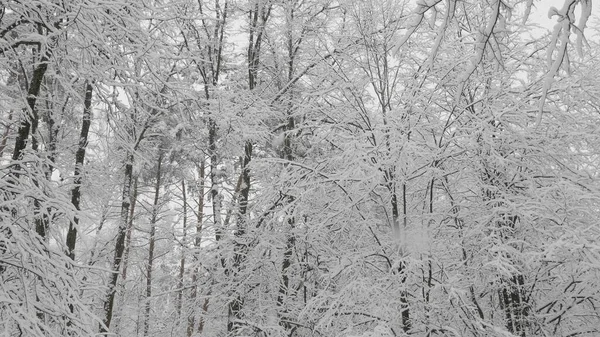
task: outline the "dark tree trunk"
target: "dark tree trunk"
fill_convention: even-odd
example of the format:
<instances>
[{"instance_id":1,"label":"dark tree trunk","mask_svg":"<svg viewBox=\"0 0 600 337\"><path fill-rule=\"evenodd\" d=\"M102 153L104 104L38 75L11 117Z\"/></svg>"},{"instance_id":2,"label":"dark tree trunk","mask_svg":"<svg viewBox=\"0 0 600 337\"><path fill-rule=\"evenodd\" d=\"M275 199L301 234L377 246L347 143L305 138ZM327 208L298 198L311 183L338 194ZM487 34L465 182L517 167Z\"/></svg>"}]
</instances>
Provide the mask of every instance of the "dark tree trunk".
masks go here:
<instances>
[{"instance_id":1,"label":"dark tree trunk","mask_svg":"<svg viewBox=\"0 0 600 337\"><path fill-rule=\"evenodd\" d=\"M12 120L13 116L13 112L11 109L9 112L8 119L8 123L6 124L4 132L2 136L2 140L0 142L0 157L1 159L4 153L4 149L6 148L7 142L11 127L9 126L11 125L10 121Z\"/></svg>"},{"instance_id":2,"label":"dark tree trunk","mask_svg":"<svg viewBox=\"0 0 600 337\"><path fill-rule=\"evenodd\" d=\"M501 306L505 313L507 330L515 335L525 337L528 325L527 318L529 314L529 306L528 299L525 292L525 279L524 275L519 273L503 281L504 285L499 294ZM518 221L518 216L515 215L511 216L507 216L506 220L501 222L500 226L508 226L511 230L514 229Z\"/></svg>"},{"instance_id":3,"label":"dark tree trunk","mask_svg":"<svg viewBox=\"0 0 600 337\"><path fill-rule=\"evenodd\" d=\"M158 217L159 205L159 199L161 183L161 170L163 154L162 151L159 155L156 176L155 190L151 217L150 222L150 232L149 243L148 258L146 274L146 296L145 307L144 326L143 330L144 336L148 336L150 320L152 289L152 277L154 257L156 229L156 225Z\"/></svg>"},{"instance_id":4,"label":"dark tree trunk","mask_svg":"<svg viewBox=\"0 0 600 337\"><path fill-rule=\"evenodd\" d=\"M177 317L180 318L181 317L181 313L183 301L183 289L186 259L185 257L187 253L187 200L185 180L183 178L181 182L183 205L183 211L182 209L183 216L182 233L181 250L182 250L181 254L179 270L178 280L178 284L177 307L176 305L177 313Z\"/></svg>"},{"instance_id":5,"label":"dark tree trunk","mask_svg":"<svg viewBox=\"0 0 600 337\"><path fill-rule=\"evenodd\" d=\"M12 159L14 161L18 161L22 159L30 133L34 133L38 123L38 117L36 103L39 96L44 76L47 70L49 60L47 55L43 55L35 69L27 92L27 99L28 109L25 109L25 115L19 126L15 143ZM48 215L43 211L42 214L38 214L35 220L35 231L41 238L46 239L49 221ZM20 163L14 164L14 170L12 177L16 183L20 174ZM35 211L39 213L41 205L39 199L34 199ZM34 138L32 141L32 150L37 151L37 143ZM35 179L34 184L39 184Z\"/></svg>"},{"instance_id":6,"label":"dark tree trunk","mask_svg":"<svg viewBox=\"0 0 600 337\"><path fill-rule=\"evenodd\" d=\"M80 189L83 175L83 168L88 140L88 135L91 122L91 109L93 88L91 83L87 82L85 90L84 106L81 131L80 132L78 147L75 157L74 185L71 191L71 202L77 211L80 211L80 205L81 193ZM73 260L75 260L75 252L77 236L77 230L79 222L79 216L76 214L71 222L70 222L66 240L67 250L68 256Z\"/></svg>"},{"instance_id":7,"label":"dark tree trunk","mask_svg":"<svg viewBox=\"0 0 600 337\"><path fill-rule=\"evenodd\" d=\"M130 205L131 199L130 195L132 182L134 156L130 153L127 157L127 161L125 167L124 184L123 184L121 208L120 221L115 246L115 251L111 274L109 280L107 297L104 303L104 316L103 323L100 327L100 333L107 333L110 328L113 315L115 296L116 298L116 288L120 269L125 248L125 240L127 232Z\"/></svg>"},{"instance_id":8,"label":"dark tree trunk","mask_svg":"<svg viewBox=\"0 0 600 337\"><path fill-rule=\"evenodd\" d=\"M234 275L238 274L244 263L244 258L246 254L247 246L241 242L247 231L247 221L246 216L249 198L249 192L251 187L250 170L249 166L252 159L253 151L253 145L251 141L247 140L244 146L244 157L240 158L241 168L238 208L238 216L237 227L235 233L234 260L231 268ZM249 11L250 26L249 41L247 52L248 82L249 90L255 90L258 78L258 69L260 62L260 53L265 25L270 15L271 7L271 3L261 4L256 0L254 8ZM244 300L241 294L238 292L233 300L228 304L229 317L227 327L227 331L231 333L237 329L238 325L235 321L241 319Z\"/></svg>"},{"instance_id":9,"label":"dark tree trunk","mask_svg":"<svg viewBox=\"0 0 600 337\"><path fill-rule=\"evenodd\" d=\"M197 290L197 283L199 276L199 251L201 243L201 239L203 223L205 201L204 197L205 181L205 163L203 159L198 170L200 183L198 187L198 206L196 230L194 244L196 251L194 255L194 261L195 265L192 277L192 282L191 301L192 305L196 306ZM187 337L192 337L195 327L195 312L194 310L188 319ZM198 329L198 333L202 332L204 325L204 320L202 314L199 319ZM208 298L203 306L203 311L206 312L208 305Z\"/></svg>"},{"instance_id":10,"label":"dark tree trunk","mask_svg":"<svg viewBox=\"0 0 600 337\"><path fill-rule=\"evenodd\" d=\"M36 111L36 104L40 91L44 76L47 70L49 60L47 56L43 55L41 58L40 62L34 70L27 94L28 110L19 127L12 158L14 162L21 159L27 144L27 140L29 136L32 127L32 123L38 123L35 121Z\"/></svg>"},{"instance_id":11,"label":"dark tree trunk","mask_svg":"<svg viewBox=\"0 0 600 337\"><path fill-rule=\"evenodd\" d=\"M131 247L131 239L133 228L135 209L137 203L138 193L138 177L136 176L133 183L133 189L131 199L129 212L129 216L126 233L125 245L125 249L123 255L123 259L122 278L124 282L127 278L128 264L128 260L129 254Z\"/></svg>"}]
</instances>

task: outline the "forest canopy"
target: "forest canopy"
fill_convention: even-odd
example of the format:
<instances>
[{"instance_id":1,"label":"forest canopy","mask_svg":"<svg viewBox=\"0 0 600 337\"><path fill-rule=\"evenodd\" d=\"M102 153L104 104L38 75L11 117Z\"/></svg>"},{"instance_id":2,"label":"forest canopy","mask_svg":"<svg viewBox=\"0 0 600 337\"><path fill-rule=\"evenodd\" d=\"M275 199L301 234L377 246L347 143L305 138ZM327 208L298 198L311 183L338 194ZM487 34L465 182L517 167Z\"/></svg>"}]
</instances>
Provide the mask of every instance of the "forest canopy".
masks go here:
<instances>
[{"instance_id":1,"label":"forest canopy","mask_svg":"<svg viewBox=\"0 0 600 337\"><path fill-rule=\"evenodd\" d=\"M591 0L562 0L559 8L538 0L6 0L0 2L0 334L4 336L230 336L280 337L519 336L600 336L600 137L600 41ZM554 28L541 27L532 16L545 10Z\"/></svg>"}]
</instances>

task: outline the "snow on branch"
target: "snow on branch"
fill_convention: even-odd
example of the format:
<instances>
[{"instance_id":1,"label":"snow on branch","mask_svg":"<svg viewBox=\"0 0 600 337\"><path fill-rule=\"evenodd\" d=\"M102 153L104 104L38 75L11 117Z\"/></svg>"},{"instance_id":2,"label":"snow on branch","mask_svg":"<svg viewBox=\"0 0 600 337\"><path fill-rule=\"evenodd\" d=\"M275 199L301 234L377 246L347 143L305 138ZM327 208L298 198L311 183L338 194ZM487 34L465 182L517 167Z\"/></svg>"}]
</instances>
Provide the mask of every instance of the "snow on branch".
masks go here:
<instances>
[{"instance_id":1,"label":"snow on branch","mask_svg":"<svg viewBox=\"0 0 600 337\"><path fill-rule=\"evenodd\" d=\"M572 28L577 35L576 42L577 52L581 58L583 55L583 45L585 38L583 33L591 13L592 5L591 0L565 0L563 6L560 10L555 7L550 7L548 14L549 19L557 15L558 19L553 31L547 54L547 62L549 70L546 75L539 103L538 112L535 125L536 130L541 123L545 102L549 91L560 68L564 63L568 70L569 65L568 56L568 47L570 40L570 32ZM581 16L578 25L575 24L575 9L578 4L582 6ZM552 58L556 50L556 56Z\"/></svg>"}]
</instances>

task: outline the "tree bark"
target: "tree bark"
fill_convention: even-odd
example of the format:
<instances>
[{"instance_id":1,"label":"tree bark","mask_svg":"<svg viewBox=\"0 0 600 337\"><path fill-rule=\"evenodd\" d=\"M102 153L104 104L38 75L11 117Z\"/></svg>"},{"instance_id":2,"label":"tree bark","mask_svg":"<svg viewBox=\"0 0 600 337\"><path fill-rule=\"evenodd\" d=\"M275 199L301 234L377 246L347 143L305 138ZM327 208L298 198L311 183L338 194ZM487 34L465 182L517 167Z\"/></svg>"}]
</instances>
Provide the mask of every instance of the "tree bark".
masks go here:
<instances>
[{"instance_id":1,"label":"tree bark","mask_svg":"<svg viewBox=\"0 0 600 337\"><path fill-rule=\"evenodd\" d=\"M239 191L237 227L235 232L234 255L233 265L231 267L233 275L237 275L242 267L246 254L247 246L241 242L247 231L247 221L246 216L249 198L249 193L251 186L250 170L249 166L252 159L253 151L253 145L251 140L246 140L244 147L244 156L240 159L241 171ZM247 52L248 84L250 92L256 88L258 77L258 69L260 62L260 51L264 34L265 25L270 15L272 5L268 2L262 5L257 0L249 13L250 24L249 41ZM244 299L239 291L233 300L228 303L228 318L227 331L230 333L235 331L240 324L234 321L242 319L242 311Z\"/></svg>"},{"instance_id":2,"label":"tree bark","mask_svg":"<svg viewBox=\"0 0 600 337\"><path fill-rule=\"evenodd\" d=\"M41 87L48 65L49 60L47 55L43 55L39 63L34 70L32 78L27 92L27 96L26 100L28 105L28 109L24 109L25 115L19 126L15 143L12 159L14 161L19 161L22 159L30 133L34 132L38 122L38 117L36 105L37 99L40 93ZM48 215L44 213L36 215L35 224L35 231L42 239L46 239L49 222ZM14 169L11 175L15 183L18 181L20 174L20 163L13 164ZM36 198L33 204L38 214L41 206L40 201ZM37 143L32 140L32 149L37 150ZM34 185L38 183L34 177Z\"/></svg>"},{"instance_id":3,"label":"tree bark","mask_svg":"<svg viewBox=\"0 0 600 337\"><path fill-rule=\"evenodd\" d=\"M123 258L122 278L124 282L127 278L129 254L131 247L131 238L133 229L133 225L135 212L135 208L137 203L138 195L138 177L136 176L133 182L133 190L130 203L129 216L126 233L125 246Z\"/></svg>"},{"instance_id":4,"label":"tree bark","mask_svg":"<svg viewBox=\"0 0 600 337\"><path fill-rule=\"evenodd\" d=\"M100 333L106 333L109 331L113 315L115 296L116 298L116 288L119 274L119 270L121 266L125 247L125 240L127 232L127 226L129 222L129 213L131 200L130 196L132 181L134 156L131 152L127 157L127 161L125 166L124 179L122 194L120 221L115 246L115 251L111 274L109 280L107 297L104 303L104 315L103 322L100 326Z\"/></svg>"},{"instance_id":5,"label":"tree bark","mask_svg":"<svg viewBox=\"0 0 600 337\"><path fill-rule=\"evenodd\" d=\"M81 210L80 206L81 192L80 188L81 186L83 175L83 168L88 140L88 135L91 122L91 108L93 88L89 80L86 84L85 93L83 115L78 147L75 157L74 185L71 191L71 202L77 211ZM77 232L79 221L79 216L76 214L70 223L66 238L67 252L68 256L73 260L75 260L75 252L77 236Z\"/></svg>"},{"instance_id":6,"label":"tree bark","mask_svg":"<svg viewBox=\"0 0 600 337\"><path fill-rule=\"evenodd\" d=\"M181 250L181 254L178 279L178 284L177 307L176 305L177 313L177 317L180 318L181 317L181 313L183 301L183 289L185 269L187 248L187 199L186 190L185 179L182 179L181 183L183 207L182 212L183 216Z\"/></svg>"},{"instance_id":7,"label":"tree bark","mask_svg":"<svg viewBox=\"0 0 600 337\"><path fill-rule=\"evenodd\" d=\"M150 229L149 246L147 267L146 274L146 296L145 307L144 326L143 330L144 336L148 336L150 320L152 289L152 276L156 235L156 225L158 216L159 204L158 206L161 183L161 170L163 154L162 155L162 149L159 155L156 176L156 180L151 218L150 223Z\"/></svg>"},{"instance_id":8,"label":"tree bark","mask_svg":"<svg viewBox=\"0 0 600 337\"><path fill-rule=\"evenodd\" d=\"M44 55L41 58L39 63L35 69L28 89L27 96L28 110L19 127L12 158L13 161L21 160L25 149L34 118L36 109L36 104L40 91L44 76L47 70L49 61L48 56Z\"/></svg>"},{"instance_id":9,"label":"tree bark","mask_svg":"<svg viewBox=\"0 0 600 337\"><path fill-rule=\"evenodd\" d=\"M196 306L197 290L197 284L199 277L199 252L201 244L201 238L203 223L205 201L204 197L205 181L205 162L203 158L198 169L200 183L198 187L198 207L197 216L196 233L194 243L196 251L194 255L195 265L192 277L192 282L191 301L192 305ZM191 337L195 328L195 309L188 319L187 336ZM198 327L198 333L202 332L204 325L204 320L202 315L200 315ZM203 311L206 312L208 305L208 299L206 299L203 307Z\"/></svg>"},{"instance_id":10,"label":"tree bark","mask_svg":"<svg viewBox=\"0 0 600 337\"><path fill-rule=\"evenodd\" d=\"M9 111L8 119L8 123L6 124L4 132L2 136L2 140L0 142L0 158L2 158L7 144L7 142L11 127L10 126L10 121L12 120L13 116L13 109Z\"/></svg>"}]
</instances>

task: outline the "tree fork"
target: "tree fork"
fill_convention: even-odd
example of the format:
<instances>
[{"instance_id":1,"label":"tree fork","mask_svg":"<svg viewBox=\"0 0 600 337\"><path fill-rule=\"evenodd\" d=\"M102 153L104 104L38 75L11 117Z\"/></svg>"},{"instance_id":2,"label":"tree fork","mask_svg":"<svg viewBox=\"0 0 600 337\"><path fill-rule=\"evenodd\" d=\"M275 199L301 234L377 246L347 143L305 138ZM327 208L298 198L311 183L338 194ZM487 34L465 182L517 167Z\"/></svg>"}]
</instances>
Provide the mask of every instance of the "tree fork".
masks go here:
<instances>
[{"instance_id":1,"label":"tree fork","mask_svg":"<svg viewBox=\"0 0 600 337\"><path fill-rule=\"evenodd\" d=\"M17 133L17 137L15 141L15 145L12 158L13 161L17 161L21 159L27 144L27 140L32 126L37 99L39 95L44 76L47 70L49 60L47 54L41 57L40 62L34 71L28 91L26 100L29 108L25 118L22 120Z\"/></svg>"}]
</instances>

